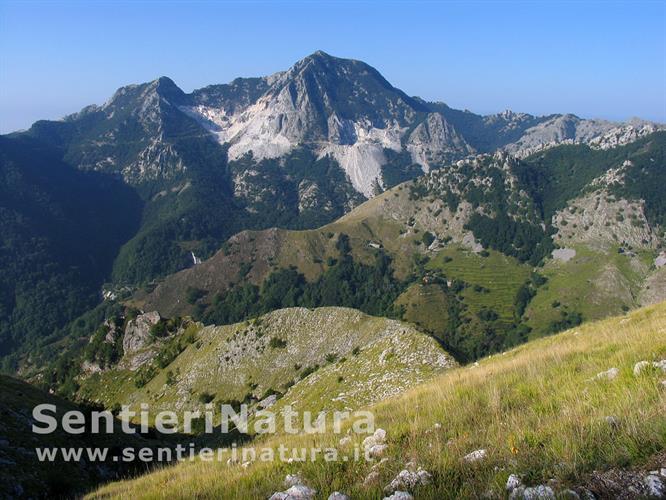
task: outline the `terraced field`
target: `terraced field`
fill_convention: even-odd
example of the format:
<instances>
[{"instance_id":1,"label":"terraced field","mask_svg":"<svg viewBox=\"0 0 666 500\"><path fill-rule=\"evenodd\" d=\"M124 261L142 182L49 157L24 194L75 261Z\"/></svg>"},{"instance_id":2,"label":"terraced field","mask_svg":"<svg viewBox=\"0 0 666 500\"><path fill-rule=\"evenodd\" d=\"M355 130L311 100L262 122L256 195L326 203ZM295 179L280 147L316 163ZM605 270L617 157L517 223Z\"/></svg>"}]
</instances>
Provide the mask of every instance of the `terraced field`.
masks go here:
<instances>
[{"instance_id":1,"label":"terraced field","mask_svg":"<svg viewBox=\"0 0 666 500\"><path fill-rule=\"evenodd\" d=\"M476 313L483 309L489 309L495 311L499 316L499 321L506 326L514 321L514 300L519 289L530 277L532 270L530 266L520 263L513 258L492 250L487 251L488 256L484 257L460 246L451 246L439 252L436 257L431 260L426 267L431 270L441 270L449 280L461 280L470 285L462 291L462 295L471 312Z\"/></svg>"}]
</instances>

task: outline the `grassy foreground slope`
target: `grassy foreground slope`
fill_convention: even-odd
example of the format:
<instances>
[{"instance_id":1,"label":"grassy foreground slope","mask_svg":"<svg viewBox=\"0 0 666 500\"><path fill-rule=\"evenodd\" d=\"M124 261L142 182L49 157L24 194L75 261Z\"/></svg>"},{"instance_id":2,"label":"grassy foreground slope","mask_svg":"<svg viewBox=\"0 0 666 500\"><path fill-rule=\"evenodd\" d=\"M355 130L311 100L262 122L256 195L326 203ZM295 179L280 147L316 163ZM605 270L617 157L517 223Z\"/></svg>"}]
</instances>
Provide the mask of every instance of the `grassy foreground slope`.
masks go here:
<instances>
[{"instance_id":1,"label":"grassy foreground slope","mask_svg":"<svg viewBox=\"0 0 666 500\"><path fill-rule=\"evenodd\" d=\"M640 376L634 376L634 365L641 360L656 361L666 358L666 302L622 316L587 324L551 337L539 339L505 353L486 358L476 365L451 370L401 396L372 407L377 425L387 431L386 462L377 467L378 477L364 486L373 464L348 462L330 463L252 463L248 468L222 463L192 462L165 469L131 481L113 483L91 494L91 498L266 498L280 489L286 473L299 473L306 484L318 491L318 498L326 498L334 490L342 491L354 498L383 498L385 487L410 460L433 474L432 483L412 490L416 498L477 498L486 494L490 498L503 497L508 476L513 473L521 475L526 484L542 484L555 478L555 491L585 485L598 495L604 495L603 485L589 482L592 470L653 466L666 447L666 373L656 369L645 370ZM307 436L276 436L260 446L339 446L339 434ZM463 458L478 449L488 450L486 458L471 465ZM619 373L613 380L596 376L614 367Z\"/></svg>"}]
</instances>

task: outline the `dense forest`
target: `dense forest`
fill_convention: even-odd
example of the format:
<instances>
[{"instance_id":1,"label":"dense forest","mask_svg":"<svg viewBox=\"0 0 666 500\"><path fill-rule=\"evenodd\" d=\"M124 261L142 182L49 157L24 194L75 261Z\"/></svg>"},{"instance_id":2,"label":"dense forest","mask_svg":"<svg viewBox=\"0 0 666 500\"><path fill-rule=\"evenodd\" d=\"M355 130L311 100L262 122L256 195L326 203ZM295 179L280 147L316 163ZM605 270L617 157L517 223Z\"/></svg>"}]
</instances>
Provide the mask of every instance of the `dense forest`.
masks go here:
<instances>
[{"instance_id":1,"label":"dense forest","mask_svg":"<svg viewBox=\"0 0 666 500\"><path fill-rule=\"evenodd\" d=\"M340 258L331 260L327 269L315 282L309 283L295 268L281 269L271 273L260 287L247 283L233 289L227 294L214 296L211 306L202 308L196 317L210 324L229 324L260 315L280 308L300 306L310 308L326 306L341 306L355 308L372 315L395 317L394 302L407 284L399 282L394 278L390 258L382 252L377 252L373 266L355 262L350 253L348 238L342 233L338 242Z\"/></svg>"}]
</instances>

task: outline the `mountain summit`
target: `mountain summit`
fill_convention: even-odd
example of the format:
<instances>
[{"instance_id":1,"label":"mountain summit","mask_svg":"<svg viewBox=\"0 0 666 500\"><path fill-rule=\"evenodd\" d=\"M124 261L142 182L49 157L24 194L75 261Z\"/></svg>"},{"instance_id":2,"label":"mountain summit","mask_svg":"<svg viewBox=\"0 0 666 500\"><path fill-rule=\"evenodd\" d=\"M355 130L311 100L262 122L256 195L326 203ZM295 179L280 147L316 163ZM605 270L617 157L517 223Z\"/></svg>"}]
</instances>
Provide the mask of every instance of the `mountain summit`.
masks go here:
<instances>
[{"instance_id":1,"label":"mountain summit","mask_svg":"<svg viewBox=\"0 0 666 500\"><path fill-rule=\"evenodd\" d=\"M312 148L320 158L329 154L340 164L356 190L368 197L373 195L377 185L383 186L382 167L388 163L387 152L409 151L414 162L429 170L426 151L431 148L441 155L458 156L469 154L472 150L441 115L432 116L427 106L396 89L372 67L360 61L337 58L319 51L295 63L289 70L255 82L256 86L266 85L263 94L232 108L226 103L217 104L202 91L197 94L198 103L180 108L215 134L221 143L229 143L229 159L237 159L251 151L256 160L279 157L302 145Z\"/></svg>"}]
</instances>

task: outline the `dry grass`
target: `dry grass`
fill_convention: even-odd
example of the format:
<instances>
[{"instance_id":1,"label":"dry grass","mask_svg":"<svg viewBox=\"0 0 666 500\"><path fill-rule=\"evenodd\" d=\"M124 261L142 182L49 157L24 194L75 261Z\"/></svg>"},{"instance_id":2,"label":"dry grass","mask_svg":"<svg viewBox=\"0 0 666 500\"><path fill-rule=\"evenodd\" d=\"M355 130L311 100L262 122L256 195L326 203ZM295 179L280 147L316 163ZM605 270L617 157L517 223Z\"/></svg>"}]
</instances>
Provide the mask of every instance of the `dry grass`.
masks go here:
<instances>
[{"instance_id":1,"label":"dry grass","mask_svg":"<svg viewBox=\"0 0 666 500\"><path fill-rule=\"evenodd\" d=\"M380 470L380 481L370 489L361 485L372 464L348 462L334 463L255 463L246 468L218 463L195 462L169 467L137 479L112 484L98 490L90 497L163 498L264 498L281 489L284 474L297 472L326 499L333 490L343 491L355 498L383 498L383 488L411 459L434 474L434 483L414 491L416 498L473 498L488 493L492 497L502 497L507 476L512 472L523 475L527 483L539 483L555 478L564 485L576 485L591 470L639 465L666 448L666 391L661 383L666 374L651 372L636 378L631 371L636 361L666 359L666 303L534 341L504 354L484 359L479 365L455 369L395 399L373 406L377 424L388 431L388 462ZM289 447L337 445L338 435L277 437L260 444L274 446L283 443ZM488 457L479 464L469 465L461 457L479 448L488 449ZM615 380L592 380L596 374L615 366L621 371ZM619 421L617 428L609 426L606 416L615 416Z\"/></svg>"}]
</instances>

